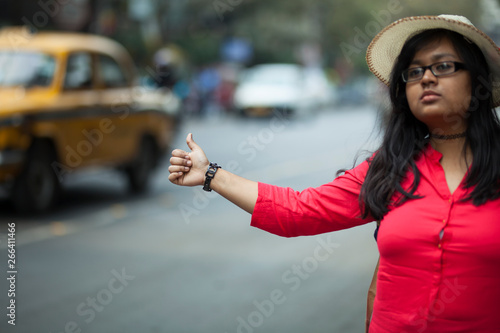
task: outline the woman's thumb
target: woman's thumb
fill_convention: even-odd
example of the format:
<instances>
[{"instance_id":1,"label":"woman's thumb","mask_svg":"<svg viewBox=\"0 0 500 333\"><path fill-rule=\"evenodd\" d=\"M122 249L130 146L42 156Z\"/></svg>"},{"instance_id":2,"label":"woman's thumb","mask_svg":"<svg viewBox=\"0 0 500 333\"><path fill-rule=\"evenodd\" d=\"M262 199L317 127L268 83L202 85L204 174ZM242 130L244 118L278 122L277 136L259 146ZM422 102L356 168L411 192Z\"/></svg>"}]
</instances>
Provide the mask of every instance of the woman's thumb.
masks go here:
<instances>
[{"instance_id":1,"label":"woman's thumb","mask_svg":"<svg viewBox=\"0 0 500 333\"><path fill-rule=\"evenodd\" d=\"M191 150L192 151L200 147L194 142L192 133L190 133L187 135L186 142L188 146Z\"/></svg>"}]
</instances>

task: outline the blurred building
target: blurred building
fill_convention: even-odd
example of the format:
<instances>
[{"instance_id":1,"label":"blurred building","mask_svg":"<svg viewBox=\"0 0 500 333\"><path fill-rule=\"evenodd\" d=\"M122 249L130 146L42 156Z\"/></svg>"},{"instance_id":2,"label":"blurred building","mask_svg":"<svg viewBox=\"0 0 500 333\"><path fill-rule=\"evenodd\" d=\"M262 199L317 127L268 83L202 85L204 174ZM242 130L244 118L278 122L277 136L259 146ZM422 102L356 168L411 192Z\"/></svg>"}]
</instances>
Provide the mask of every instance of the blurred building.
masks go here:
<instances>
[{"instance_id":1,"label":"blurred building","mask_svg":"<svg viewBox=\"0 0 500 333\"><path fill-rule=\"evenodd\" d=\"M0 12L0 25L24 25L29 26L33 31L48 29L79 31L89 31L91 25L94 19L97 0L80 0L68 1L46 0L35 1L25 0L0 0L0 5L2 9Z\"/></svg>"},{"instance_id":2,"label":"blurred building","mask_svg":"<svg viewBox=\"0 0 500 333\"><path fill-rule=\"evenodd\" d=\"M132 54L137 63L148 63L155 52L174 38L185 16L185 2L169 0L162 1L154 0L63 0L0 0L0 27L25 25L35 32L41 30L54 30L93 33L110 37L122 43Z\"/></svg>"}]
</instances>

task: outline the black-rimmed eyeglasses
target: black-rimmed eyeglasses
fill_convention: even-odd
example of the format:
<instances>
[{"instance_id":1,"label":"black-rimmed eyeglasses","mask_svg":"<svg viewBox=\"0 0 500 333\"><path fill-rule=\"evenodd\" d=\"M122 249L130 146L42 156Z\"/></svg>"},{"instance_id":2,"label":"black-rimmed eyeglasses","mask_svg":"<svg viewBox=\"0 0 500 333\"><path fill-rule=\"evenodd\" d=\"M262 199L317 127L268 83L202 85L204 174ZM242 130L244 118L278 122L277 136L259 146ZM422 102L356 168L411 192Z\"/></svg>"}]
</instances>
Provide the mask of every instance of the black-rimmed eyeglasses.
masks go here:
<instances>
[{"instance_id":1,"label":"black-rimmed eyeglasses","mask_svg":"<svg viewBox=\"0 0 500 333\"><path fill-rule=\"evenodd\" d=\"M451 61L443 61L445 62L440 62L429 65L430 66L415 67L407 69L402 72L402 78L405 83L409 82L418 81L422 79L427 69L430 69L434 76L438 77L452 74L461 69L465 69L466 68L465 64L459 62Z\"/></svg>"}]
</instances>

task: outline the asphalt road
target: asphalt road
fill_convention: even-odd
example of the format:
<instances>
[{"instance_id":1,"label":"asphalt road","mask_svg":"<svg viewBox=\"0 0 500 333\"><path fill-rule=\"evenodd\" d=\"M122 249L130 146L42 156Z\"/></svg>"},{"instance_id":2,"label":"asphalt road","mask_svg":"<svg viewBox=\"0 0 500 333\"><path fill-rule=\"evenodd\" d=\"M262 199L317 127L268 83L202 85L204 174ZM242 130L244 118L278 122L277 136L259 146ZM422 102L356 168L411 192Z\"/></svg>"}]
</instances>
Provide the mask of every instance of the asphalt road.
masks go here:
<instances>
[{"instance_id":1,"label":"asphalt road","mask_svg":"<svg viewBox=\"0 0 500 333\"><path fill-rule=\"evenodd\" d=\"M164 332L246 332L341 332L363 332L367 290L378 255L373 236L374 224L323 235L285 239L249 227L250 216L214 193L206 194L199 188L182 188L169 184L166 162L155 176L152 190L147 195L132 197L126 193L124 180L114 172L90 171L68 181L59 209L45 216L25 217L15 215L6 201L0 201L0 268L3 276L0 285L0 332L46 333L77 332L113 333ZM318 186L334 178L338 169L351 167L369 154L363 150L373 150L377 140L375 128L376 111L368 106L323 111L308 118L286 119L277 116L267 119L244 119L217 115L202 119L184 120L175 146L186 148L184 140L188 132L194 132L194 138L205 150L210 160L247 178L301 190L310 186ZM8 273L8 224L15 223L15 274ZM9 324L9 306L15 300L15 326Z\"/></svg>"}]
</instances>

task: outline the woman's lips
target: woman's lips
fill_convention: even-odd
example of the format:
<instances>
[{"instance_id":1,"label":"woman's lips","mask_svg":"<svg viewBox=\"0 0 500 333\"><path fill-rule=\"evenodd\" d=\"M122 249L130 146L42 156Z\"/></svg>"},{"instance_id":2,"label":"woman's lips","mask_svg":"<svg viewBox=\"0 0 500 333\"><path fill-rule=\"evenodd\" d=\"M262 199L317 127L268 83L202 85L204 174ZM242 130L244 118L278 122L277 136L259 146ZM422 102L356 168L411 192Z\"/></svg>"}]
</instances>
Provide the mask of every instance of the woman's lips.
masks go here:
<instances>
[{"instance_id":1,"label":"woman's lips","mask_svg":"<svg viewBox=\"0 0 500 333\"><path fill-rule=\"evenodd\" d=\"M437 93L433 91L427 91L423 93L421 97L421 101L424 103L428 103L433 102L439 99L440 97L441 96Z\"/></svg>"}]
</instances>

